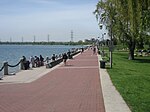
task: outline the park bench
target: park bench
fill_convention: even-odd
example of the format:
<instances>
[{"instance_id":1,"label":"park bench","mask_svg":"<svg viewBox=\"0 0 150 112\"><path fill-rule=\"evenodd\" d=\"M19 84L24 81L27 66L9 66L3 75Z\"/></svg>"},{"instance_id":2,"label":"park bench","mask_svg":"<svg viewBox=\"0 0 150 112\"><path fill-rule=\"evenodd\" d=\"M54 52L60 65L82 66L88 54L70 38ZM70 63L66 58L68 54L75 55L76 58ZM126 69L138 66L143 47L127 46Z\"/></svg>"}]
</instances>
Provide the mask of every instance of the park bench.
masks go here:
<instances>
[{"instance_id":1,"label":"park bench","mask_svg":"<svg viewBox=\"0 0 150 112\"><path fill-rule=\"evenodd\" d=\"M51 68L62 62L64 60L61 58L58 59L52 62L46 63L46 68Z\"/></svg>"}]
</instances>

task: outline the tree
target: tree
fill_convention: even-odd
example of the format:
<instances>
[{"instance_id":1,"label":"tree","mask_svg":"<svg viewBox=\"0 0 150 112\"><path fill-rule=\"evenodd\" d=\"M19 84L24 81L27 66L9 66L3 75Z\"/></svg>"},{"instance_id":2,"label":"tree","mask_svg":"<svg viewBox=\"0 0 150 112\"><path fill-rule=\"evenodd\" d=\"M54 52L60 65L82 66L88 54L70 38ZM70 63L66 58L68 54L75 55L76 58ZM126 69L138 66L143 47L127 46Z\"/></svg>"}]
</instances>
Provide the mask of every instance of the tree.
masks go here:
<instances>
[{"instance_id":1,"label":"tree","mask_svg":"<svg viewBox=\"0 0 150 112\"><path fill-rule=\"evenodd\" d=\"M115 38L121 40L127 44L129 49L129 59L132 60L134 59L134 52L136 45L141 44L139 45L143 45L144 36L142 35L148 34L146 33L150 32L150 12L149 10L150 6L150 1L148 0L108 0L102 1L102 0L98 2L95 12L97 20L98 20L99 24L106 24L109 29L110 34Z\"/></svg>"}]
</instances>

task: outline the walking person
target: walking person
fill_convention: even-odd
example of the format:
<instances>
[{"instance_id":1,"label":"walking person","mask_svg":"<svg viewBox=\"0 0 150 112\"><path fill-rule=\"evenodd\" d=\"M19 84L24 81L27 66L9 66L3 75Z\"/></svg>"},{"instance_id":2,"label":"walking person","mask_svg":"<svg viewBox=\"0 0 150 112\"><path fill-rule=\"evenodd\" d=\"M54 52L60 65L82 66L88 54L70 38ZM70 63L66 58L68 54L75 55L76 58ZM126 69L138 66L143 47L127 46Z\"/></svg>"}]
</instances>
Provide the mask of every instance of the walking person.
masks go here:
<instances>
[{"instance_id":1,"label":"walking person","mask_svg":"<svg viewBox=\"0 0 150 112\"><path fill-rule=\"evenodd\" d=\"M93 47L93 54L96 54L96 47Z\"/></svg>"},{"instance_id":2,"label":"walking person","mask_svg":"<svg viewBox=\"0 0 150 112\"><path fill-rule=\"evenodd\" d=\"M64 65L66 66L67 64L67 62L66 62L68 58L66 53L64 53L62 58L63 58Z\"/></svg>"},{"instance_id":3,"label":"walking person","mask_svg":"<svg viewBox=\"0 0 150 112\"><path fill-rule=\"evenodd\" d=\"M67 52L68 58L68 59L72 59L72 56L70 50Z\"/></svg>"},{"instance_id":4,"label":"walking person","mask_svg":"<svg viewBox=\"0 0 150 112\"><path fill-rule=\"evenodd\" d=\"M84 51L84 48L81 48L81 55Z\"/></svg>"}]
</instances>

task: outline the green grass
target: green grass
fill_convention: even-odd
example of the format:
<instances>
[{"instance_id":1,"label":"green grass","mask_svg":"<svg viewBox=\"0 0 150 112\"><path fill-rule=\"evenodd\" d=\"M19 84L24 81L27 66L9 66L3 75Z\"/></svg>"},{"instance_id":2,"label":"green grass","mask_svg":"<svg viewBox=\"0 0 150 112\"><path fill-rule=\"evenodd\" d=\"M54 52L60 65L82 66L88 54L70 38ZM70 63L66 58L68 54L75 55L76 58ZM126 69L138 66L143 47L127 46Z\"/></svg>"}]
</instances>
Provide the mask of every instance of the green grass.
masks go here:
<instances>
[{"instance_id":1,"label":"green grass","mask_svg":"<svg viewBox=\"0 0 150 112\"><path fill-rule=\"evenodd\" d=\"M108 69L108 73L109 73L113 83L117 89L123 97L132 111L133 112L150 112L150 57L136 57L136 59L134 60L128 60L128 56L127 52L114 52L113 55L113 69Z\"/></svg>"}]
</instances>

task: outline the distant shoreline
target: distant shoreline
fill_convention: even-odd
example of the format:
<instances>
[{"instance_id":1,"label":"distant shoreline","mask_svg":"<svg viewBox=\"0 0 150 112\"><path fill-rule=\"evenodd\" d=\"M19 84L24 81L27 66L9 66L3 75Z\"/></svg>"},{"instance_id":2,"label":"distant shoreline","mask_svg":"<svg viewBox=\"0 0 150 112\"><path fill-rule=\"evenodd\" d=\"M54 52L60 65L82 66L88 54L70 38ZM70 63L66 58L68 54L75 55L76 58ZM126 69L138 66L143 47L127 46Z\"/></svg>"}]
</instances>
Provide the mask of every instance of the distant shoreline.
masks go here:
<instances>
[{"instance_id":1,"label":"distant shoreline","mask_svg":"<svg viewBox=\"0 0 150 112\"><path fill-rule=\"evenodd\" d=\"M0 42L0 45L88 45L92 43L86 42Z\"/></svg>"}]
</instances>

